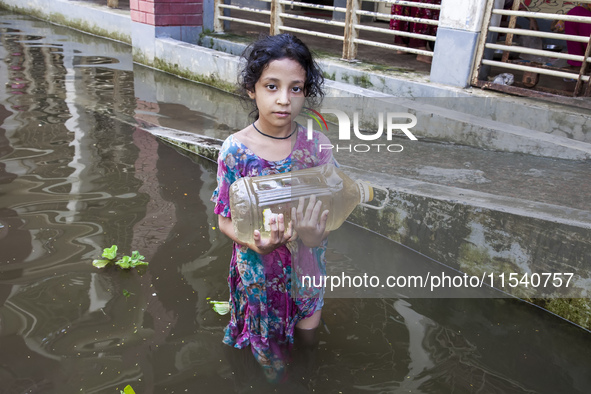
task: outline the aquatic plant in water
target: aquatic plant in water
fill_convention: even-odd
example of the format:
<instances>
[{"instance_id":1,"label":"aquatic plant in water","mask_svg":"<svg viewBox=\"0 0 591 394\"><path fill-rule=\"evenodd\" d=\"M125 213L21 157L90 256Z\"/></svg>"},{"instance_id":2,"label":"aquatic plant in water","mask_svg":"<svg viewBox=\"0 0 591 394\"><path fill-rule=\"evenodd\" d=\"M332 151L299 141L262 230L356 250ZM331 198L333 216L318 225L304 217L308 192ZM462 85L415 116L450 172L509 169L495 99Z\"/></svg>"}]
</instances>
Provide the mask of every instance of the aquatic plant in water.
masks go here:
<instances>
[{"instance_id":1,"label":"aquatic plant in water","mask_svg":"<svg viewBox=\"0 0 591 394\"><path fill-rule=\"evenodd\" d=\"M124 255L117 260L117 252L118 248L117 245L113 245L109 248L104 248L102 255L103 259L97 259L92 262L93 266L99 268L103 268L113 263L123 269L128 269L144 265L148 265L148 262L142 260L146 258L137 251L132 252L131 256Z\"/></svg>"},{"instance_id":2,"label":"aquatic plant in water","mask_svg":"<svg viewBox=\"0 0 591 394\"><path fill-rule=\"evenodd\" d=\"M217 313L221 315L226 315L230 310L230 306L228 301L217 301L210 300L210 298L209 297L206 299L211 301L208 302L213 305L212 306L213 310Z\"/></svg>"},{"instance_id":3,"label":"aquatic plant in water","mask_svg":"<svg viewBox=\"0 0 591 394\"><path fill-rule=\"evenodd\" d=\"M125 390L120 390L120 394L135 394L135 392L131 386L132 385L128 385L123 389Z\"/></svg>"}]
</instances>

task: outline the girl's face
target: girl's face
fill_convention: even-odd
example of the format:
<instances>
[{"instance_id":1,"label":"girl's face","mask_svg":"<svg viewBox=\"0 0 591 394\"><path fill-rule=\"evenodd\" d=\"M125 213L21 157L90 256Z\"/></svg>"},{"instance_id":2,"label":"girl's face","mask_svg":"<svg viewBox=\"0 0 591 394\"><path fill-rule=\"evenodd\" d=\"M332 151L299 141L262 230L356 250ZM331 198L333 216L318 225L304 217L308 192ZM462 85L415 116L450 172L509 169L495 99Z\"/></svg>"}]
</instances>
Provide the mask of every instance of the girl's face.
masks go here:
<instances>
[{"instance_id":1,"label":"girl's face","mask_svg":"<svg viewBox=\"0 0 591 394\"><path fill-rule=\"evenodd\" d=\"M249 97L255 100L259 113L259 123L269 131L291 127L291 123L297 116L300 112L304 104L304 86L306 79L306 72L297 61L287 58L283 58L271 61L263 71L252 92L248 92Z\"/></svg>"}]
</instances>

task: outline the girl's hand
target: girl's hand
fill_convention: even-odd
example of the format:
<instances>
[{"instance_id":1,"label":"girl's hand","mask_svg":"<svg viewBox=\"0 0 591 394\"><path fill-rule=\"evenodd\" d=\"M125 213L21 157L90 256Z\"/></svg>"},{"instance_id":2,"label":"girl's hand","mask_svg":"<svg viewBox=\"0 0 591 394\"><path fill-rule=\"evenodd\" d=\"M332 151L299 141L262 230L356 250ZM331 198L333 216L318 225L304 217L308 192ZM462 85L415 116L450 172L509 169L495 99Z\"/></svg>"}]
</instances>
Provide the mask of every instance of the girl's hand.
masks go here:
<instances>
[{"instance_id":1,"label":"girl's hand","mask_svg":"<svg viewBox=\"0 0 591 394\"><path fill-rule=\"evenodd\" d=\"M270 228L271 229L269 238L262 239L259 229L254 231L254 245L249 245L249 248L258 253L264 255L269 253L281 246L292 240L294 233L291 221L286 230L285 226L283 214L279 214L276 218L272 218L269 220Z\"/></svg>"},{"instance_id":2,"label":"girl's hand","mask_svg":"<svg viewBox=\"0 0 591 394\"><path fill-rule=\"evenodd\" d=\"M326 228L326 224L329 212L328 210L324 210L321 214L322 202L321 200L316 201L316 196L312 195L308 204L305 208L305 198L300 196L298 208L292 208L292 220L297 237L301 239L305 246L310 247L310 248L320 246L323 240L327 235Z\"/></svg>"}]
</instances>

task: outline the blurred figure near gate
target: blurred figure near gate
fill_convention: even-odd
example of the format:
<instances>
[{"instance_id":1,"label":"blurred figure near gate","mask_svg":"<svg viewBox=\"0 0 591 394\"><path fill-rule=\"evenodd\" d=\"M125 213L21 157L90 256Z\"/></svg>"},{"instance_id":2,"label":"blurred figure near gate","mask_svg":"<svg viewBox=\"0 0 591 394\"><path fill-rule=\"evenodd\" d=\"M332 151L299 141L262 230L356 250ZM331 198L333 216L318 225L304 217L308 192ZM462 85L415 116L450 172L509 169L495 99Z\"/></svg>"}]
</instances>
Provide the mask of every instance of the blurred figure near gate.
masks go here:
<instances>
[{"instance_id":1,"label":"blurred figure near gate","mask_svg":"<svg viewBox=\"0 0 591 394\"><path fill-rule=\"evenodd\" d=\"M397 15L416 18L438 20L439 16L439 10L418 7L393 4L391 10L391 15ZM390 29L401 31L436 36L437 26L421 23L411 22L394 19L390 19ZM421 39L405 37L396 35L394 43L397 45L424 50L427 50L427 41ZM425 55L417 55L417 60L426 63L431 63L432 57ZM418 3L441 4L441 0L409 0ZM403 51L396 51L397 54L406 53Z\"/></svg>"},{"instance_id":2,"label":"blurred figure near gate","mask_svg":"<svg viewBox=\"0 0 591 394\"><path fill-rule=\"evenodd\" d=\"M579 22L564 21L564 33L570 35L577 35L587 37L591 37L591 24L587 23ZM569 54L583 56L587 47L587 43L567 41L567 49ZM580 5L573 8L566 14L569 15L591 17L591 4L585 3L581 3ZM573 60L567 60L568 64L572 66L578 67L582 66L582 62Z\"/></svg>"}]
</instances>

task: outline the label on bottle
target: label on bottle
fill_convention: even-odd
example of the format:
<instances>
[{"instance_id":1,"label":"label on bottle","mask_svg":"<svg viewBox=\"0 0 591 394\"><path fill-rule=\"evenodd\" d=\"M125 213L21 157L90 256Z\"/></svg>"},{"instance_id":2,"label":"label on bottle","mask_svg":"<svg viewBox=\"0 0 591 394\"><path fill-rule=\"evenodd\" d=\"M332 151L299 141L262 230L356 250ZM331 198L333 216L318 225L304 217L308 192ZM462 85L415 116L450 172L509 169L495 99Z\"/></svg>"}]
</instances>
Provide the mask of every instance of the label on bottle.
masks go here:
<instances>
[{"instance_id":1,"label":"label on bottle","mask_svg":"<svg viewBox=\"0 0 591 394\"><path fill-rule=\"evenodd\" d=\"M272 212L270 208L267 208L263 210L263 222L264 230L267 232L271 231L270 222L273 217L276 221L277 219L278 214Z\"/></svg>"}]
</instances>

